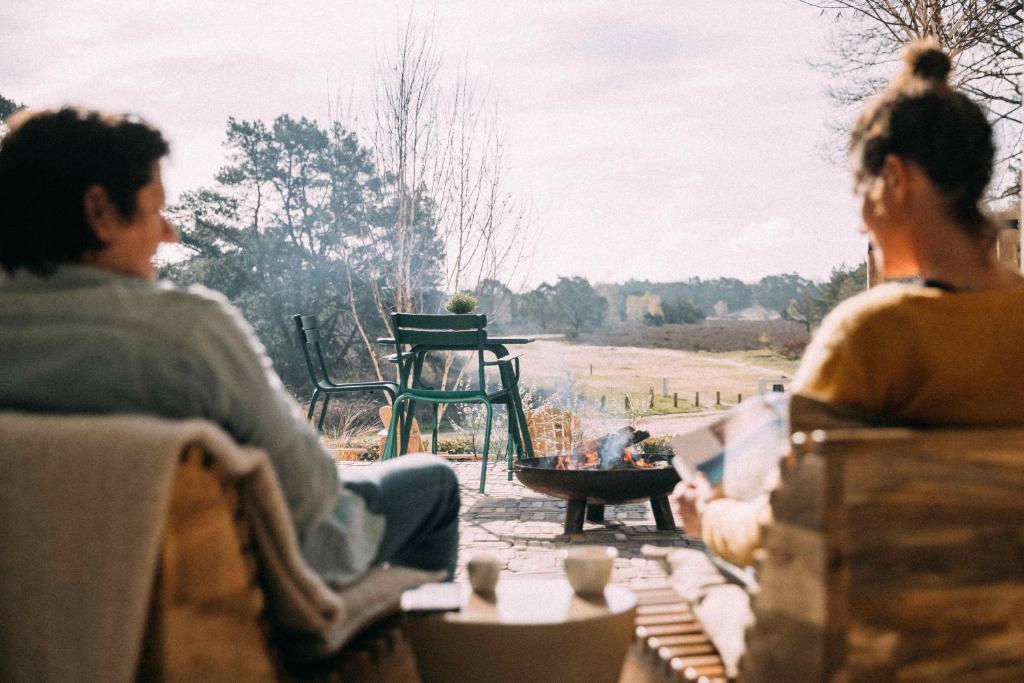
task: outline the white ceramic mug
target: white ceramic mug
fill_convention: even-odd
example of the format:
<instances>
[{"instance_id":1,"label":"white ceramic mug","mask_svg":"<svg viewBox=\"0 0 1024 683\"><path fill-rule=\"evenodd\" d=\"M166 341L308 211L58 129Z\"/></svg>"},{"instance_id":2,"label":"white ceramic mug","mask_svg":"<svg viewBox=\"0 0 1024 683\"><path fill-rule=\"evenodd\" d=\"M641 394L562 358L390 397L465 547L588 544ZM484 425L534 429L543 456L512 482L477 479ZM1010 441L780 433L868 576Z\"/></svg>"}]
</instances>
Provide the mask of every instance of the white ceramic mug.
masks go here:
<instances>
[{"instance_id":1,"label":"white ceramic mug","mask_svg":"<svg viewBox=\"0 0 1024 683\"><path fill-rule=\"evenodd\" d=\"M601 594L610 579L615 559L618 555L618 551L613 547L601 546L576 546L564 549L564 567L567 577L575 592L580 595L592 595Z\"/></svg>"},{"instance_id":2,"label":"white ceramic mug","mask_svg":"<svg viewBox=\"0 0 1024 683\"><path fill-rule=\"evenodd\" d=\"M467 563L467 569L471 586L475 593L486 595L493 594L501 572L505 563L492 553L478 553L473 555Z\"/></svg>"}]
</instances>

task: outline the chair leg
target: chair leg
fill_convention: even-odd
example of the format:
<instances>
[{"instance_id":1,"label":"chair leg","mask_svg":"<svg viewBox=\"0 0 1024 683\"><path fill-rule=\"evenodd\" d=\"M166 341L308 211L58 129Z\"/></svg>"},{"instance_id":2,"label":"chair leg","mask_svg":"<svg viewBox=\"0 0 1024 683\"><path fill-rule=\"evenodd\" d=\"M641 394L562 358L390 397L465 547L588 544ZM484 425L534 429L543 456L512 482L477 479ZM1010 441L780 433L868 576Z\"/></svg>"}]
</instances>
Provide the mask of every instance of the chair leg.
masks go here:
<instances>
[{"instance_id":1,"label":"chair leg","mask_svg":"<svg viewBox=\"0 0 1024 683\"><path fill-rule=\"evenodd\" d=\"M515 441L518 442L518 430L514 425L513 413L510 409L509 414L509 432L506 447L507 472L508 480L512 481L513 477L513 460L514 442L513 433L516 432L516 437Z\"/></svg>"},{"instance_id":2,"label":"chair leg","mask_svg":"<svg viewBox=\"0 0 1024 683\"><path fill-rule=\"evenodd\" d=\"M486 471L487 465L491 430L492 416L492 407L489 401L483 401L486 408L486 418L482 460L482 469L479 489L479 493L483 494L485 490Z\"/></svg>"},{"instance_id":3,"label":"chair leg","mask_svg":"<svg viewBox=\"0 0 1024 683\"><path fill-rule=\"evenodd\" d=\"M381 461L390 459L397 456L392 455L394 449L397 444L396 436L396 432L398 428L398 420L400 405L404 398L400 395L392 406L392 413L387 432L384 448L380 457Z\"/></svg>"},{"instance_id":4,"label":"chair leg","mask_svg":"<svg viewBox=\"0 0 1024 683\"><path fill-rule=\"evenodd\" d=\"M415 401L412 399L407 399L408 404L408 408L402 422L400 430L401 439L399 453L404 454L408 452L414 415Z\"/></svg>"},{"instance_id":5,"label":"chair leg","mask_svg":"<svg viewBox=\"0 0 1024 683\"><path fill-rule=\"evenodd\" d=\"M320 415L317 426L317 431L321 432L326 415L331 395L329 393L325 393L324 396L321 410Z\"/></svg>"},{"instance_id":6,"label":"chair leg","mask_svg":"<svg viewBox=\"0 0 1024 683\"><path fill-rule=\"evenodd\" d=\"M438 404L432 404L433 410L432 438L431 445L431 452L436 455L437 453L438 429Z\"/></svg>"},{"instance_id":7,"label":"chair leg","mask_svg":"<svg viewBox=\"0 0 1024 683\"><path fill-rule=\"evenodd\" d=\"M315 389L312 396L307 414L307 422L311 421L320 392L319 389Z\"/></svg>"},{"instance_id":8,"label":"chair leg","mask_svg":"<svg viewBox=\"0 0 1024 683\"><path fill-rule=\"evenodd\" d=\"M527 424L526 417L521 398L517 389L511 393L511 399L515 405L515 409L517 416L517 421L520 428L520 435L525 453L526 457L531 459L535 457L531 438Z\"/></svg>"}]
</instances>

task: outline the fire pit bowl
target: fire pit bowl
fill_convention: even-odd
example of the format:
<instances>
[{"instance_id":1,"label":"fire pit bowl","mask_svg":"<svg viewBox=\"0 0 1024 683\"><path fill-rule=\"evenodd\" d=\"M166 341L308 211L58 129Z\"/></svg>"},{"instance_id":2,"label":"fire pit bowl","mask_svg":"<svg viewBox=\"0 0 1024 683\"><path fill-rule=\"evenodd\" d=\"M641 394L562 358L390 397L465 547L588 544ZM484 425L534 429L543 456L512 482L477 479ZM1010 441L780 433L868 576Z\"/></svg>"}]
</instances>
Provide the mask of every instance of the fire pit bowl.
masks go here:
<instances>
[{"instance_id":1,"label":"fire pit bowl","mask_svg":"<svg viewBox=\"0 0 1024 683\"><path fill-rule=\"evenodd\" d=\"M584 516L591 521L603 521L603 506L607 504L619 504L650 499L658 530L675 530L675 526L667 496L680 480L674 468L667 467L607 469L556 469L557 455L521 460L515 464L515 473L520 482L532 490L568 501L564 533L574 533L582 530Z\"/></svg>"}]
</instances>

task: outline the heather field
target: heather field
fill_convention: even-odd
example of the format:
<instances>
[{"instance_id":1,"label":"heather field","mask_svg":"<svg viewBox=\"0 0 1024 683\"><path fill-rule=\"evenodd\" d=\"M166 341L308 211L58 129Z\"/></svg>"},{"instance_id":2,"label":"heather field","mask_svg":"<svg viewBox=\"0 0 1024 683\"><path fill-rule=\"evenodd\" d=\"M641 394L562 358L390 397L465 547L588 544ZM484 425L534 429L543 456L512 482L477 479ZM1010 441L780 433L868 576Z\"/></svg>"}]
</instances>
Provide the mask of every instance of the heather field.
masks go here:
<instances>
[{"instance_id":1,"label":"heather field","mask_svg":"<svg viewBox=\"0 0 1024 683\"><path fill-rule=\"evenodd\" d=\"M789 320L708 320L699 324L651 326L612 326L577 338L576 343L586 345L648 347L694 351L725 352L771 349L788 358L798 358L809 341L809 334L803 324Z\"/></svg>"}]
</instances>

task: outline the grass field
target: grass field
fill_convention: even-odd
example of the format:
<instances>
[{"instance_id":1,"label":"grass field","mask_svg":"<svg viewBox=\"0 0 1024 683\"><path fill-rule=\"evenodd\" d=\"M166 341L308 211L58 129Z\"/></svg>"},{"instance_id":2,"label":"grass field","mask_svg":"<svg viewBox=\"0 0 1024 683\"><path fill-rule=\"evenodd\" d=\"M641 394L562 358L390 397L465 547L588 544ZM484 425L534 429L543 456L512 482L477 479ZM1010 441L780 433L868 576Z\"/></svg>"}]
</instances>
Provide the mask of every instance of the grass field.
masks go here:
<instances>
[{"instance_id":1,"label":"grass field","mask_svg":"<svg viewBox=\"0 0 1024 683\"><path fill-rule=\"evenodd\" d=\"M757 392L759 378L792 377L799 362L770 351L740 351L719 353L686 351L671 349L571 344L557 339L540 339L522 349L522 381L527 386L537 386L548 391L574 388L580 395L597 402L604 395L610 412L624 408L624 396L629 394L632 407L651 414L694 411L695 393L700 392L701 408L715 403L716 392L720 393L723 405L735 404L739 395L750 396ZM655 395L655 410L648 409L651 389ZM673 405L672 393L678 393L680 401L678 410ZM663 377L667 384L667 398L661 396Z\"/></svg>"}]
</instances>

